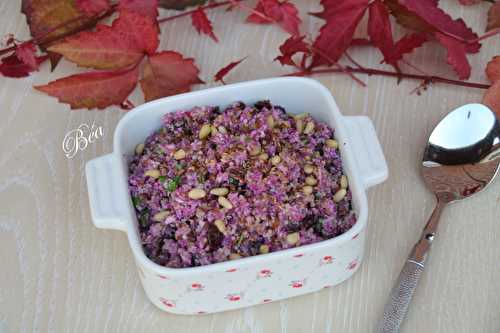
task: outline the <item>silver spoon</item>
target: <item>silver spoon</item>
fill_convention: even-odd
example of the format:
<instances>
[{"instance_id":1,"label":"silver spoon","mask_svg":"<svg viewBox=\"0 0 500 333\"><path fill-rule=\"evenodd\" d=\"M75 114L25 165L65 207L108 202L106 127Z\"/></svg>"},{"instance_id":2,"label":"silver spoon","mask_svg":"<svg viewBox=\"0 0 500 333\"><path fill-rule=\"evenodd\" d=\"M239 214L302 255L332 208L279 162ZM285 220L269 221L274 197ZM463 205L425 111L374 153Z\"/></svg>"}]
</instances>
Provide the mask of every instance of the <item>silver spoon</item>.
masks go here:
<instances>
[{"instance_id":1,"label":"silver spoon","mask_svg":"<svg viewBox=\"0 0 500 333\"><path fill-rule=\"evenodd\" d=\"M422 174L427 187L436 195L437 204L424 229L421 237L412 250L391 293L390 299L385 307L382 321L377 328L377 332L390 333L398 332L402 323L424 267L428 252L435 237L440 215L447 204L467 198L482 190L491 182L499 170L500 160L500 128L499 121L489 108L481 104L469 104L460 107L449 113L435 128L431 134L424 153L422 165Z\"/></svg>"}]
</instances>

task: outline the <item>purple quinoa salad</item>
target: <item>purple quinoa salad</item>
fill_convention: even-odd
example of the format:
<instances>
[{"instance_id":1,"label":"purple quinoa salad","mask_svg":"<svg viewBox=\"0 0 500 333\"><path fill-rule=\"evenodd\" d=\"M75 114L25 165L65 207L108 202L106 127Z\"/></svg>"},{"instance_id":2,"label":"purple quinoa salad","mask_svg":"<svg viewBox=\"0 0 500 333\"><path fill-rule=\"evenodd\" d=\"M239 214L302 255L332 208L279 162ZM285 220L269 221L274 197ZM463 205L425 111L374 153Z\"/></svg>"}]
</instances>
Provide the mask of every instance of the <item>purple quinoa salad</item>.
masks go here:
<instances>
[{"instance_id":1,"label":"purple quinoa salad","mask_svg":"<svg viewBox=\"0 0 500 333\"><path fill-rule=\"evenodd\" d=\"M140 236L146 255L157 264L177 268L198 266L277 251L329 239L345 232L355 224L356 217L352 207L347 178L343 173L340 153L331 128L306 114L294 116L286 113L284 109L267 101L261 101L252 106L238 102L223 110L216 107L204 106L164 115L163 126L148 138L144 144L139 144L129 166L129 186L139 222Z\"/></svg>"}]
</instances>

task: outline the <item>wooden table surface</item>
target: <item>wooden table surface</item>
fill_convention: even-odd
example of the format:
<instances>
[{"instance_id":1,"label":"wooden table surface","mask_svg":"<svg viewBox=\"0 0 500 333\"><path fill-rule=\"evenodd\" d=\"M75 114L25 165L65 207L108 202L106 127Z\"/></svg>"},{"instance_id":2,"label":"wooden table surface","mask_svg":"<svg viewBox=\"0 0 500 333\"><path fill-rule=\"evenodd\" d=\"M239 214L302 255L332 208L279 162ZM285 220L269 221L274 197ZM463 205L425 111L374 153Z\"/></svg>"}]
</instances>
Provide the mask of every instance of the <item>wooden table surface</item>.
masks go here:
<instances>
[{"instance_id":1,"label":"wooden table surface","mask_svg":"<svg viewBox=\"0 0 500 333\"><path fill-rule=\"evenodd\" d=\"M393 78L359 76L369 85L365 89L344 75L316 77L331 91L345 115L368 115L374 122L389 165L389 180L369 191L370 214L365 261L353 278L333 288L301 297L231 312L196 317L171 315L161 312L150 303L142 290L125 234L95 229L91 222L84 171L85 161L112 151L112 132L124 112L114 106L104 111L75 111L36 91L31 87L81 70L63 61L54 73L50 73L47 65L29 78L0 80L0 319L0 332L344 332L371 332L381 313L391 287L407 254L433 208L434 198L423 185L418 167L425 141L435 123L450 110L465 103L480 101L483 91L452 86L434 85L420 96L410 93L419 83L405 80L398 86ZM500 332L500 180L472 199L452 205L444 213L441 226L403 332ZM201 76L210 86L214 72L230 61L249 55L248 59L227 78L230 83L280 75L288 71L272 61L277 54L277 47L287 36L276 27L243 24L244 12L225 13L223 9L210 11L220 43L199 36L190 25L189 18L176 20L162 26L161 49L173 49L195 58L202 71ZM104 136L71 159L67 159L62 150L62 141L66 133L82 123L93 123L103 127ZM20 1L1 1L0 6L0 36L13 31L20 39L29 37L24 17L20 12ZM430 44L408 58L415 66L453 77L450 67L444 65L445 51ZM455 16L463 16L477 32L484 32L487 3L472 7L461 7L455 0L441 1L441 5ZM500 53L498 39L485 41L481 54L470 56L474 81L486 81L483 69L490 57ZM298 4L304 19L302 30L312 35L322 22L304 14L318 8L318 1L293 1ZM366 66L378 66L381 56L376 50L356 49L351 54ZM131 98L137 105L143 102L140 91L135 91Z\"/></svg>"}]
</instances>

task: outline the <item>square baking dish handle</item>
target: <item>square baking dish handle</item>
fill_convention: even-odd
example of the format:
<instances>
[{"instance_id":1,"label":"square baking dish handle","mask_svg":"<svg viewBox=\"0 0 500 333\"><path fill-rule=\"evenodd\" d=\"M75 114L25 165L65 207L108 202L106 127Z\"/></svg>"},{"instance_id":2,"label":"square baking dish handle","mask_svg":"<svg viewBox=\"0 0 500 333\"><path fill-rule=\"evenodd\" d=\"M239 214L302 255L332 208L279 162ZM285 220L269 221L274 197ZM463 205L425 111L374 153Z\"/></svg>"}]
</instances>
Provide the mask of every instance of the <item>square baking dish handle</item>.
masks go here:
<instances>
[{"instance_id":1,"label":"square baking dish handle","mask_svg":"<svg viewBox=\"0 0 500 333\"><path fill-rule=\"evenodd\" d=\"M369 188L386 180L388 176L388 167L383 152L372 122L367 116L346 116L344 119L344 124L348 134L348 140L347 144L351 146L351 150L354 155L357 168L360 174L365 188Z\"/></svg>"},{"instance_id":2,"label":"square baking dish handle","mask_svg":"<svg viewBox=\"0 0 500 333\"><path fill-rule=\"evenodd\" d=\"M126 203L127 198L124 198L120 189L119 178L114 167L113 159L115 158L113 154L109 154L93 159L86 163L86 175L89 198L90 209L93 222L96 227L104 229L112 229L126 231L126 227L124 213L130 210Z\"/></svg>"}]
</instances>

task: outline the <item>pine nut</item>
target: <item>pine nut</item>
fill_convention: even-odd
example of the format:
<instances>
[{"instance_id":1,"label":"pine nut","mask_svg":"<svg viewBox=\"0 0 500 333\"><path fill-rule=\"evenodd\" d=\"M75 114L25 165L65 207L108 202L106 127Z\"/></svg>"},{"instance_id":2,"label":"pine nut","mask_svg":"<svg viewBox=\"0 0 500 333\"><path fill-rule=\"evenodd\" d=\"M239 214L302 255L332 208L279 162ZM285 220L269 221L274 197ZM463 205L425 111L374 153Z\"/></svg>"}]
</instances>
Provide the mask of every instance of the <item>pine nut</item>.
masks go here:
<instances>
[{"instance_id":1,"label":"pine nut","mask_svg":"<svg viewBox=\"0 0 500 333\"><path fill-rule=\"evenodd\" d=\"M141 143L137 145L135 149L135 153L138 155L141 155L143 153L145 145L143 144L145 143Z\"/></svg>"},{"instance_id":2,"label":"pine nut","mask_svg":"<svg viewBox=\"0 0 500 333\"><path fill-rule=\"evenodd\" d=\"M188 197L195 200L203 198L206 196L206 192L202 189L197 188L190 190L188 193Z\"/></svg>"},{"instance_id":3,"label":"pine nut","mask_svg":"<svg viewBox=\"0 0 500 333\"><path fill-rule=\"evenodd\" d=\"M308 164L304 166L304 172L307 174L312 174L314 171L314 167L312 165Z\"/></svg>"},{"instance_id":4,"label":"pine nut","mask_svg":"<svg viewBox=\"0 0 500 333\"><path fill-rule=\"evenodd\" d=\"M169 214L169 212L167 211L162 211L157 213L153 216L153 220L159 222L163 222Z\"/></svg>"},{"instance_id":5,"label":"pine nut","mask_svg":"<svg viewBox=\"0 0 500 333\"><path fill-rule=\"evenodd\" d=\"M313 121L307 123L304 130L304 134L309 134L313 132L315 126Z\"/></svg>"},{"instance_id":6,"label":"pine nut","mask_svg":"<svg viewBox=\"0 0 500 333\"><path fill-rule=\"evenodd\" d=\"M334 194L333 199L336 202L340 202L345 197L347 193L346 189L343 189L343 188L339 190Z\"/></svg>"},{"instance_id":7,"label":"pine nut","mask_svg":"<svg viewBox=\"0 0 500 333\"><path fill-rule=\"evenodd\" d=\"M218 203L224 208L228 209L232 209L233 207L233 206L229 200L223 196L219 196L218 199Z\"/></svg>"},{"instance_id":8,"label":"pine nut","mask_svg":"<svg viewBox=\"0 0 500 333\"><path fill-rule=\"evenodd\" d=\"M225 127L223 126L219 126L218 129L219 132L223 134L227 134L227 131Z\"/></svg>"},{"instance_id":9,"label":"pine nut","mask_svg":"<svg viewBox=\"0 0 500 333\"><path fill-rule=\"evenodd\" d=\"M331 139L327 139L325 142L327 146L331 148L336 148L334 149L338 148L338 142L335 140Z\"/></svg>"},{"instance_id":10,"label":"pine nut","mask_svg":"<svg viewBox=\"0 0 500 333\"><path fill-rule=\"evenodd\" d=\"M156 169L151 169L153 170L148 170L143 174L146 176L148 176L152 178L156 178L155 179L159 177L160 175L160 171Z\"/></svg>"},{"instance_id":11,"label":"pine nut","mask_svg":"<svg viewBox=\"0 0 500 333\"><path fill-rule=\"evenodd\" d=\"M302 113L300 114L292 116L297 120L298 119L302 119L308 116L310 114L306 113Z\"/></svg>"},{"instance_id":12,"label":"pine nut","mask_svg":"<svg viewBox=\"0 0 500 333\"><path fill-rule=\"evenodd\" d=\"M185 158L186 156L186 152L182 149L178 149L180 150L175 151L173 155L174 159L179 160L181 160Z\"/></svg>"},{"instance_id":13,"label":"pine nut","mask_svg":"<svg viewBox=\"0 0 500 333\"><path fill-rule=\"evenodd\" d=\"M270 129L274 128L275 121L274 120L273 116L271 115L269 115L266 120L267 122L267 124Z\"/></svg>"},{"instance_id":14,"label":"pine nut","mask_svg":"<svg viewBox=\"0 0 500 333\"><path fill-rule=\"evenodd\" d=\"M269 157L267 153L262 153L259 155L259 159L263 161L269 160L268 159Z\"/></svg>"},{"instance_id":15,"label":"pine nut","mask_svg":"<svg viewBox=\"0 0 500 333\"><path fill-rule=\"evenodd\" d=\"M272 165L276 165L280 163L281 161L281 157L278 155L276 155L271 158L271 163Z\"/></svg>"},{"instance_id":16,"label":"pine nut","mask_svg":"<svg viewBox=\"0 0 500 333\"><path fill-rule=\"evenodd\" d=\"M299 240L300 237L298 232L294 232L294 233L289 234L286 236L286 240L288 244L292 245L296 244Z\"/></svg>"},{"instance_id":17,"label":"pine nut","mask_svg":"<svg viewBox=\"0 0 500 333\"><path fill-rule=\"evenodd\" d=\"M250 155L253 156L259 155L261 153L261 149L260 145L253 147L250 152Z\"/></svg>"},{"instance_id":18,"label":"pine nut","mask_svg":"<svg viewBox=\"0 0 500 333\"><path fill-rule=\"evenodd\" d=\"M226 230L225 224L223 220L218 219L214 221L214 224L221 233L225 234Z\"/></svg>"},{"instance_id":19,"label":"pine nut","mask_svg":"<svg viewBox=\"0 0 500 333\"><path fill-rule=\"evenodd\" d=\"M201 128L199 134L199 138L202 140L208 137L211 131L211 125L209 124L204 124Z\"/></svg>"},{"instance_id":20,"label":"pine nut","mask_svg":"<svg viewBox=\"0 0 500 333\"><path fill-rule=\"evenodd\" d=\"M222 188L214 188L210 191L210 195L211 194L218 196L225 196L230 191L226 188L220 187Z\"/></svg>"},{"instance_id":21,"label":"pine nut","mask_svg":"<svg viewBox=\"0 0 500 333\"><path fill-rule=\"evenodd\" d=\"M313 190L313 187L309 185L307 185L303 187L302 190L304 194L308 195L312 194Z\"/></svg>"},{"instance_id":22,"label":"pine nut","mask_svg":"<svg viewBox=\"0 0 500 333\"><path fill-rule=\"evenodd\" d=\"M242 256L236 253L232 253L229 255L229 259L232 260L240 259L241 257Z\"/></svg>"},{"instance_id":23,"label":"pine nut","mask_svg":"<svg viewBox=\"0 0 500 333\"><path fill-rule=\"evenodd\" d=\"M213 136L217 134L218 132L217 128L216 127L212 125L211 128L211 132L209 133Z\"/></svg>"},{"instance_id":24,"label":"pine nut","mask_svg":"<svg viewBox=\"0 0 500 333\"><path fill-rule=\"evenodd\" d=\"M346 175L342 175L340 181L341 188L346 189L348 186L348 180Z\"/></svg>"},{"instance_id":25,"label":"pine nut","mask_svg":"<svg viewBox=\"0 0 500 333\"><path fill-rule=\"evenodd\" d=\"M317 182L316 178L312 176L307 176L309 177L306 177L305 181L307 185L309 185L313 186L317 184Z\"/></svg>"},{"instance_id":26,"label":"pine nut","mask_svg":"<svg viewBox=\"0 0 500 333\"><path fill-rule=\"evenodd\" d=\"M269 252L269 246L264 244L259 247L259 251L261 254L265 254Z\"/></svg>"},{"instance_id":27,"label":"pine nut","mask_svg":"<svg viewBox=\"0 0 500 333\"><path fill-rule=\"evenodd\" d=\"M304 121L303 123L302 119L297 119L296 122L296 129L300 135L304 129Z\"/></svg>"}]
</instances>

